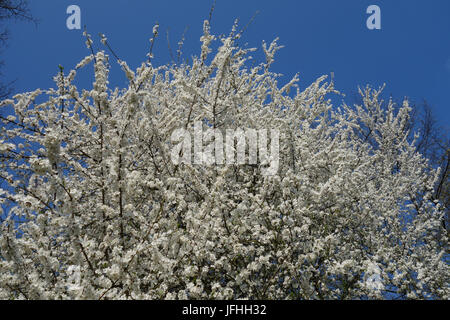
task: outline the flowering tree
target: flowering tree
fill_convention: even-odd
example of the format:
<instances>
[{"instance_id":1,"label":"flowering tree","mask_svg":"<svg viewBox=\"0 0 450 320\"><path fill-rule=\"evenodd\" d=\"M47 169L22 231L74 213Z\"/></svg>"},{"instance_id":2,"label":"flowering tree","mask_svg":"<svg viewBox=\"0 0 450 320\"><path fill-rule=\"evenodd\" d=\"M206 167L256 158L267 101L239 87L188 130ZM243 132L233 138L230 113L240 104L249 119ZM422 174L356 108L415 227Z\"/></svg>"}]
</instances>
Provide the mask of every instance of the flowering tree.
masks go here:
<instances>
[{"instance_id":1,"label":"flowering tree","mask_svg":"<svg viewBox=\"0 0 450 320\"><path fill-rule=\"evenodd\" d=\"M279 46L276 41L263 45L266 61L250 68L247 62L253 49L241 48L236 44L241 35L234 26L229 36L219 37L221 44L212 57L211 43L216 39L205 20L200 55L190 63L152 66L151 57L135 71L119 60L129 82L126 89L108 89L109 58L103 51L88 56L66 75L62 70L55 78L56 88L23 93L0 104L14 107L14 114L4 118L0 138L2 223L0 233L0 298L51 299L239 299L324 299L387 298L390 294L404 298L449 298L448 265L445 261L445 235L441 223L443 209L431 196L438 174L407 139L405 129L410 109L406 100L396 112L391 101L386 109L381 107L380 90L361 89L362 105L333 107L328 96L336 92L332 84L322 77L302 91L296 86L297 76L280 88L277 75L269 70ZM278 171L272 175L262 174L267 164L260 160L256 163L203 165L172 161L171 154L179 141L173 141L172 133L180 128L189 131L198 121L205 127L221 130L242 128L279 130ZM79 91L73 83L77 70L93 62L95 77L92 89Z\"/></svg>"}]
</instances>

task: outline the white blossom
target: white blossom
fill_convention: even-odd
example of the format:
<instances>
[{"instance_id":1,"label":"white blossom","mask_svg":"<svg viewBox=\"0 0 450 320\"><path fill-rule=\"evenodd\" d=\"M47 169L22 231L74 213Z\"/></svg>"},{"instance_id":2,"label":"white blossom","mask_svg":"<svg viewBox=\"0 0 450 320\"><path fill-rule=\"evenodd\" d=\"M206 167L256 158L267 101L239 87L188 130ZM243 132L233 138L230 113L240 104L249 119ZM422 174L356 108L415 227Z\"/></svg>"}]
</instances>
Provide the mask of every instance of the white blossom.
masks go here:
<instances>
[{"instance_id":1,"label":"white blossom","mask_svg":"<svg viewBox=\"0 0 450 320\"><path fill-rule=\"evenodd\" d=\"M446 235L440 223L444 208L431 196L439 174L407 139L405 127L411 110L407 101L401 106L380 100L382 89L361 88L362 104L333 106L330 96L338 93L324 75L300 91L297 76L279 87L280 77L269 69L280 46L275 39L269 46L263 43L264 61L259 64L248 63L252 49L241 49L237 43L236 26L228 37L211 35L209 23L205 20L199 55L190 64L154 66L144 62L135 72L124 62L119 62L130 85L125 89L109 88L109 56L102 51L84 58L74 69L86 68L94 59L92 89L79 90L72 82L76 76L75 70L55 76L56 88L19 94L0 103L1 107L12 106L15 114L3 120L5 126L0 132L0 202L1 206L0 245L0 298L36 299L336 299L384 298L387 290L402 298L449 298L449 265L445 263ZM171 162L172 134L176 129L191 130L197 121L220 130L246 128L279 130L278 171L266 176L267 163L204 165ZM216 51L211 42L220 39ZM157 24L152 31L155 37L159 31ZM297 94L288 94L291 88L297 88ZM90 47L93 40L86 34Z\"/></svg>"}]
</instances>

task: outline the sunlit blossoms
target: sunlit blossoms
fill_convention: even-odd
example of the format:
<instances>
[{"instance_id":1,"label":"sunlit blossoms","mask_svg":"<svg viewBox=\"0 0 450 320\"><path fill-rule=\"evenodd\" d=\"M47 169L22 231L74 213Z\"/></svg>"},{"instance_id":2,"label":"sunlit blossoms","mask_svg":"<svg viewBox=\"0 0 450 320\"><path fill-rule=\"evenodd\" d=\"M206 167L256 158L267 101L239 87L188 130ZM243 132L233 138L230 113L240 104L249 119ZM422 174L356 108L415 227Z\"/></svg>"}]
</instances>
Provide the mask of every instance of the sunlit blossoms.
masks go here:
<instances>
[{"instance_id":1,"label":"sunlit blossoms","mask_svg":"<svg viewBox=\"0 0 450 320\"><path fill-rule=\"evenodd\" d=\"M1 103L4 110L15 109L12 113L1 112L0 151L0 198L2 209L0 236L0 299L290 299L449 298L449 272L446 237L441 221L444 210L432 196L438 173L408 140L407 125L410 109L406 100L402 107L380 100L381 90L362 89L363 104L333 106L330 97L338 92L323 76L302 91L297 85L297 77L280 87L279 76L270 70L275 53L280 47L276 41L262 47L266 60L259 64L249 63L251 49L237 45L241 35L235 28L228 36L214 37L206 20L199 55L190 63L153 66L151 57L136 70L131 70L125 62L119 61L129 83L126 89L108 89L110 58L103 50L87 57L68 73L62 71L55 76L55 88L19 94ZM278 158L276 174L264 174L271 163L254 144L245 144L244 161L200 163L172 160L174 156L185 157L189 150L171 137L176 130L193 131L199 124L204 148L213 143L220 132L242 128L259 132L277 130ZM95 78L91 89L79 90L73 83L78 69L93 66ZM237 138L226 144L229 152L238 151L239 144ZM273 135L266 134L268 158ZM219 133L208 137L211 128Z\"/></svg>"}]
</instances>

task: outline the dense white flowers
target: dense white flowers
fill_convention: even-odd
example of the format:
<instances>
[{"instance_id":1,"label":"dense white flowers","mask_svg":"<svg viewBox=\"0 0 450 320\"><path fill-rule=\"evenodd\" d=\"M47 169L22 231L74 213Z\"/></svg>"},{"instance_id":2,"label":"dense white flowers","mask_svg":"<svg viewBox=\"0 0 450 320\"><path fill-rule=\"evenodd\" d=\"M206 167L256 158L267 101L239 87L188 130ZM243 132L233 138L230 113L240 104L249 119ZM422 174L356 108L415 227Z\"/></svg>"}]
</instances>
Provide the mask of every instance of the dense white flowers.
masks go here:
<instances>
[{"instance_id":1,"label":"dense white flowers","mask_svg":"<svg viewBox=\"0 0 450 320\"><path fill-rule=\"evenodd\" d=\"M72 82L75 72L55 76L57 88L21 94L0 104L14 107L14 116L4 118L0 139L0 199L3 213L0 234L0 298L53 299L220 299L239 298L264 299L381 298L389 294L405 298L449 298L449 267L443 260L447 240L440 222L443 210L431 195L438 174L407 139L406 125L410 110L408 103L398 107L389 101L383 108L379 90L362 89L363 105L332 107L329 95L337 92L324 76L302 91L296 85L297 77L279 89L277 75L269 70L279 47L275 41L262 47L267 60L258 66L247 64L249 49L239 48L234 28L229 37L218 37L222 43L212 57L211 43L216 39L205 21L200 54L191 63L155 67L147 62L133 72L125 62L120 62L130 86L122 90L108 88L109 57L103 52L88 56L77 65L76 70L95 60L93 89L79 91ZM170 159L174 146L170 138L175 129L192 130L195 123L222 130L241 128L279 130L279 166L276 176L264 175L268 162L207 166L188 163L173 163ZM288 94L294 88L297 94Z\"/></svg>"}]
</instances>

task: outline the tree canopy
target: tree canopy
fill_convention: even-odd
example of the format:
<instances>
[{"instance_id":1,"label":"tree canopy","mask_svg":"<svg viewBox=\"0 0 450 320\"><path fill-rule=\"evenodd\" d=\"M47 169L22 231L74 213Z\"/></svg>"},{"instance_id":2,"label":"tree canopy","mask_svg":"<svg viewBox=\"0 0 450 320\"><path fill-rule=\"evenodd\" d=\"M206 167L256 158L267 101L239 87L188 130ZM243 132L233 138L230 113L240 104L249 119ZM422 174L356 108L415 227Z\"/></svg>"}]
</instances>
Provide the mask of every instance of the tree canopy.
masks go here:
<instances>
[{"instance_id":1,"label":"tree canopy","mask_svg":"<svg viewBox=\"0 0 450 320\"><path fill-rule=\"evenodd\" d=\"M323 76L301 91L295 77L284 86L279 86L279 76L270 69L279 47L276 40L262 48L266 58L262 63L250 64L252 49L239 47L240 33L235 25L229 35L217 37L210 33L209 22L205 20L200 52L191 62L153 66L152 56L134 71L124 61L118 60L128 80L128 87L110 89L108 83L110 59L104 50L87 56L72 70L56 74L54 88L18 94L0 104L14 107L14 115L2 117L3 125L0 132L0 200L4 209L0 233L0 298L40 299L355 299L396 297L423 299L449 299L446 232L441 223L445 208L433 196L440 173L407 137L411 108L406 100L397 109L391 100L384 109L380 89L364 88L360 90L362 104L333 106L329 95L337 94L334 83ZM265 162L203 165L171 162L171 152L179 141L173 141L171 133L181 128L190 132L199 121L205 129L274 129L279 130L278 171L272 175L264 175ZM94 74L93 87L80 90L74 84L77 70L93 64ZM211 50L211 42L219 40L218 50ZM151 43L159 32L156 26ZM86 34L91 49L91 37Z\"/></svg>"}]
</instances>

